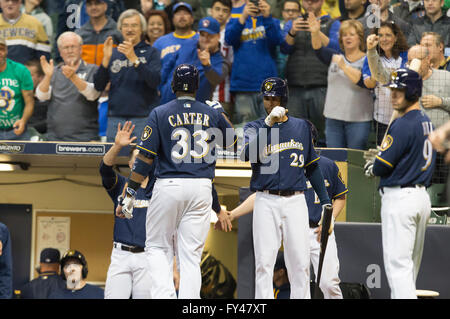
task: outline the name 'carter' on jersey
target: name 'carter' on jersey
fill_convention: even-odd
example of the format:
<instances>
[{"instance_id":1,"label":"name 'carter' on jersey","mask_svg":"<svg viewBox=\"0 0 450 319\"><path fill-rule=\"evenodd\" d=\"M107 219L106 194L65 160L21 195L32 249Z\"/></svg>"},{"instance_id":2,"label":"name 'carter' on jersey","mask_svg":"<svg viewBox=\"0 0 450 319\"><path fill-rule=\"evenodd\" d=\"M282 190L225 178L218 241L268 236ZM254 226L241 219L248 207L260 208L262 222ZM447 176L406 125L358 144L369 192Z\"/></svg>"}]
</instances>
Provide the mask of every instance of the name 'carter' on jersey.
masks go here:
<instances>
[{"instance_id":1,"label":"name 'carter' on jersey","mask_svg":"<svg viewBox=\"0 0 450 319\"><path fill-rule=\"evenodd\" d=\"M203 103L191 99L179 98L171 101L154 109L148 119L137 148L145 155L151 158L159 157L158 166L156 170L156 176L160 178L214 178L215 162L215 145L228 147L236 143L234 131L230 125L219 111Z\"/></svg>"}]
</instances>

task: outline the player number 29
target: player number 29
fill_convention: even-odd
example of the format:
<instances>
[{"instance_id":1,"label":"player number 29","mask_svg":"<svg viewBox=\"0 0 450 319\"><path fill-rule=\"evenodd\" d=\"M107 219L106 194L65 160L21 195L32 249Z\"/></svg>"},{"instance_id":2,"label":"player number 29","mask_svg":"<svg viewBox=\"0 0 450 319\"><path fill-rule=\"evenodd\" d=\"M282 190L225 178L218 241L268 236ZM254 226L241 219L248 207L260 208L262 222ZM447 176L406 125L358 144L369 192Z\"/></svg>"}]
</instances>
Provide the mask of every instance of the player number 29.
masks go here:
<instances>
[{"instance_id":1,"label":"player number 29","mask_svg":"<svg viewBox=\"0 0 450 319\"><path fill-rule=\"evenodd\" d=\"M427 170L427 169L431 164L433 156L433 150L432 145L430 140L426 139L424 143L423 154L423 156L426 162L424 166L420 169L423 171Z\"/></svg>"},{"instance_id":2,"label":"player number 29","mask_svg":"<svg viewBox=\"0 0 450 319\"><path fill-rule=\"evenodd\" d=\"M293 160L290 165L290 166L295 167L303 167L304 165L304 155L302 154L301 153L299 157L299 155L295 153L292 153L290 156L290 158L293 158Z\"/></svg>"}]
</instances>

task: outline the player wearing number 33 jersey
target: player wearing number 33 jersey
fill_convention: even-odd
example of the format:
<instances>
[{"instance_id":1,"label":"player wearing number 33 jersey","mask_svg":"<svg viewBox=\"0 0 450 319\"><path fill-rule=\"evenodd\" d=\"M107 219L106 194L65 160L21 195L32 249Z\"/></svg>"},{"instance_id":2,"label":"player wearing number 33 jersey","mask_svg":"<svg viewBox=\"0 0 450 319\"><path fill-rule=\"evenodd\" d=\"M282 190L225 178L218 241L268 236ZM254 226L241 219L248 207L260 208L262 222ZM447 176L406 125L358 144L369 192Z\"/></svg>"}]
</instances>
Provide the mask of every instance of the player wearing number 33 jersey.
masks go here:
<instances>
[{"instance_id":1,"label":"player wearing number 33 jersey","mask_svg":"<svg viewBox=\"0 0 450 319\"><path fill-rule=\"evenodd\" d=\"M420 108L419 104L422 88L422 80L417 72L407 69L400 69L392 73L390 84L392 104L395 110L399 112L400 117L393 121L381 146L381 150L376 157L373 168L373 174L380 177L379 191L382 197L381 209L383 256L384 264L392 298L416 298L416 290L415 283L421 262L426 226L431 210L430 199L425 187L430 186L436 156L428 137L433 128L431 121Z\"/></svg>"},{"instance_id":2,"label":"player wearing number 33 jersey","mask_svg":"<svg viewBox=\"0 0 450 319\"><path fill-rule=\"evenodd\" d=\"M212 106L196 101L194 97L198 88L199 78L198 71L193 65L181 64L175 70L171 87L178 98L156 108L151 112L138 145L139 153L149 159L158 158L155 170L156 180L146 219L146 250L150 275L152 280L150 289L152 298L175 298L171 264L173 256L171 255L172 239L175 234L180 268L180 281L178 297L184 299L200 299L201 277L200 264L202 252L210 226L210 215L212 207L212 182L215 170L215 146L231 146L235 144L236 138L230 122L226 118L220 105L211 102ZM139 162L132 171L145 173L141 168L147 165Z\"/></svg>"}]
</instances>

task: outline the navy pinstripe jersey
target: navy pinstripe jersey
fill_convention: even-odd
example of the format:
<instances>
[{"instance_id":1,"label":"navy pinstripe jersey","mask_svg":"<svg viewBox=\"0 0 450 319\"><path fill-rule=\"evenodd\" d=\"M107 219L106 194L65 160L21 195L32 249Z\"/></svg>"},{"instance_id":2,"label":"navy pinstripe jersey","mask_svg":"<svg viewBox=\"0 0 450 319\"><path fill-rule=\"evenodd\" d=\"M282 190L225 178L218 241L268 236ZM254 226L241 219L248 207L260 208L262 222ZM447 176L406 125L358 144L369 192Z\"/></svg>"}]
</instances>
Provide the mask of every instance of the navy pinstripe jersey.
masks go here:
<instances>
[{"instance_id":1,"label":"navy pinstripe jersey","mask_svg":"<svg viewBox=\"0 0 450 319\"><path fill-rule=\"evenodd\" d=\"M393 121L385 139L382 141L381 150L376 157L375 161L391 168L392 170L388 176L381 176L379 187L392 186L397 186L413 184L421 184L427 186L431 185L431 179L435 163L436 153L433 149L431 143L428 139L428 135L433 129L432 123L426 114L420 110L412 110L401 117Z\"/></svg>"},{"instance_id":2,"label":"navy pinstripe jersey","mask_svg":"<svg viewBox=\"0 0 450 319\"><path fill-rule=\"evenodd\" d=\"M236 137L231 126L219 111L203 103L187 98L178 98L156 108L151 112L137 147L141 153L150 158L158 157L156 172L156 178L214 178L216 158L216 145L230 147L236 143Z\"/></svg>"},{"instance_id":3,"label":"navy pinstripe jersey","mask_svg":"<svg viewBox=\"0 0 450 319\"><path fill-rule=\"evenodd\" d=\"M268 127L265 123L263 118L247 123L244 128L244 139L245 143L243 151L245 155L240 158L251 162L252 170L252 175L250 185L251 191L266 190L281 190L302 191L306 190L306 177L303 169L319 159L316 153L312 143L310 128L307 122L301 119L289 116L287 121L282 123L277 123L272 127Z\"/></svg>"},{"instance_id":4,"label":"navy pinstripe jersey","mask_svg":"<svg viewBox=\"0 0 450 319\"><path fill-rule=\"evenodd\" d=\"M326 188L330 199L335 199L347 193L348 189L342 179L338 166L330 159L326 157L321 156L318 162L320 168L323 175ZM318 223L321 217L322 211L322 206L319 199L316 194L309 181L307 181L307 185L308 189L305 193L306 200L308 208L310 222Z\"/></svg>"}]
</instances>

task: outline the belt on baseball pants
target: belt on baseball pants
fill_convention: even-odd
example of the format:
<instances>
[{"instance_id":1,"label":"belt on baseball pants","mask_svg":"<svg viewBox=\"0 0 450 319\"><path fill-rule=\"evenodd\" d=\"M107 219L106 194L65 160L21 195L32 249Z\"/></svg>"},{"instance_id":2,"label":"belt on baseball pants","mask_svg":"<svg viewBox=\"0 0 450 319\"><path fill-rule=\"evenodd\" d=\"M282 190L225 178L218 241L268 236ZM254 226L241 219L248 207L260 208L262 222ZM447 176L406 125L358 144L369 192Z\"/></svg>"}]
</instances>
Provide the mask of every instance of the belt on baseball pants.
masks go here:
<instances>
[{"instance_id":1,"label":"belt on baseball pants","mask_svg":"<svg viewBox=\"0 0 450 319\"><path fill-rule=\"evenodd\" d=\"M114 242L114 248L117 248L126 251L134 253L140 253L145 251L144 247L136 246L130 246L120 243Z\"/></svg>"},{"instance_id":2,"label":"belt on baseball pants","mask_svg":"<svg viewBox=\"0 0 450 319\"><path fill-rule=\"evenodd\" d=\"M319 226L318 223L319 222L315 222L311 220L309 220L309 224L310 228L317 228Z\"/></svg>"},{"instance_id":3,"label":"belt on baseball pants","mask_svg":"<svg viewBox=\"0 0 450 319\"><path fill-rule=\"evenodd\" d=\"M267 193L273 195L284 196L288 196L299 195L304 193L303 191L299 191L283 190L264 190L263 192L267 194Z\"/></svg>"},{"instance_id":4,"label":"belt on baseball pants","mask_svg":"<svg viewBox=\"0 0 450 319\"><path fill-rule=\"evenodd\" d=\"M424 188L425 186L421 184L403 184L405 185L395 186L386 186L386 187L393 188ZM381 187L380 190L381 193L384 194L384 189L385 187Z\"/></svg>"}]
</instances>

